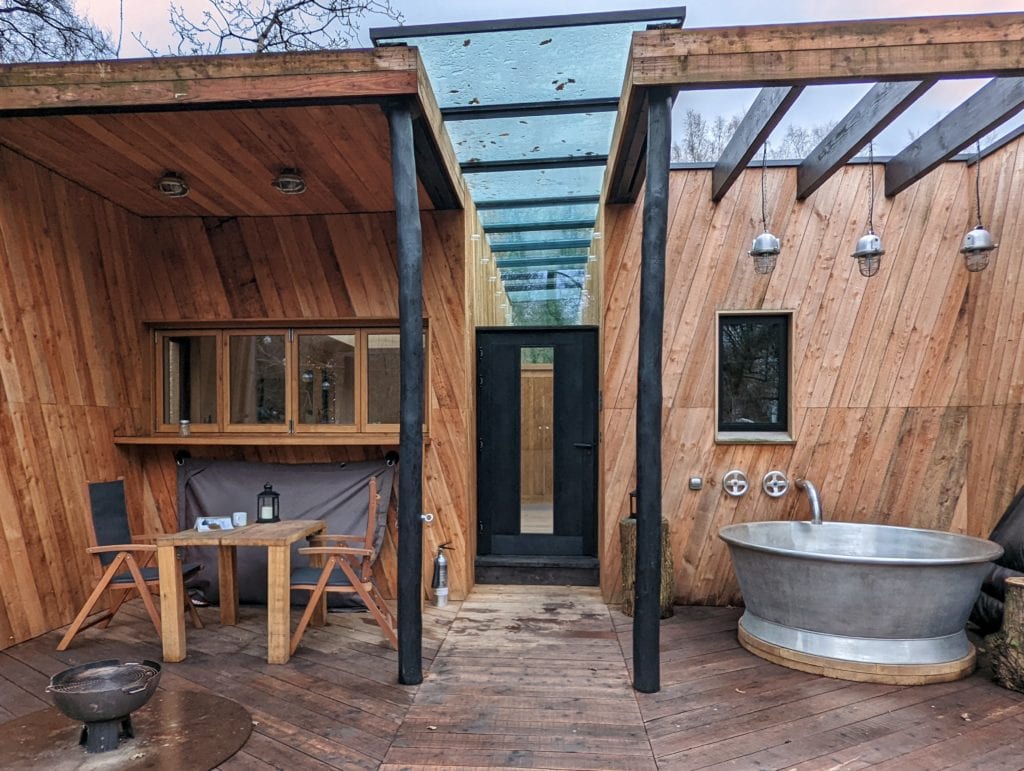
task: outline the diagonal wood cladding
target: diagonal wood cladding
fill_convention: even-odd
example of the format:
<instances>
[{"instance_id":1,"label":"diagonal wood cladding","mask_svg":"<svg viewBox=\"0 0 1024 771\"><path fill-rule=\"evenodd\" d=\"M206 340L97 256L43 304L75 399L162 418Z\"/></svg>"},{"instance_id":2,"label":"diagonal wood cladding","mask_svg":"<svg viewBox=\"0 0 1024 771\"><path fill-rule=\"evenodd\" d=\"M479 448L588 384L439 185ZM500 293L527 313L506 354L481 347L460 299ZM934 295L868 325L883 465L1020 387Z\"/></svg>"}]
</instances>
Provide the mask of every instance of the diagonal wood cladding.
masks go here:
<instances>
[{"instance_id":1,"label":"diagonal wood cladding","mask_svg":"<svg viewBox=\"0 0 1024 771\"><path fill-rule=\"evenodd\" d=\"M86 481L124 476L136 533L175 529L176 480L172 447L114 447L113 434L146 433L149 351L143 321L378 317L398 319L393 213L277 217L144 219L7 149L0 149L0 408L0 648L59 627L71 620L91 588L92 568L86 557ZM425 310L431 333L431 441L424 453L424 505L439 518L425 529L425 554L447 539L459 549L450 563L452 590L455 597L468 590L470 560L466 524L471 470L466 463L470 430L464 220L462 212L423 212ZM196 447L193 455L272 462L334 462L383 456L382 447ZM381 566L388 584L394 586L394 530L392 526Z\"/></svg>"},{"instance_id":2,"label":"diagonal wood cladding","mask_svg":"<svg viewBox=\"0 0 1024 771\"><path fill-rule=\"evenodd\" d=\"M1024 252L1024 216L1017 202L1024 185L1024 144L1017 140L981 162L984 220L1002 244L985 273L968 274L957 251L964 233L973 225L973 167L949 162L895 198L876 202L875 225L887 248L880 274L871 280L861 277L850 254L858 237L866 231L868 166L846 166L804 202L795 202L796 169L767 169L769 222L784 244L772 276L755 276L746 251L760 226L760 169L748 170L718 206L709 202L710 170L679 170L671 174L664 350L664 514L671 522L678 597L682 602L723 603L739 599L726 548L717 537L719 527L738 521L809 518L806 497L795 492L775 501L759 491L760 477L773 468L813 480L821 490L827 518L888 523L987 535L1024 478ZM617 520L628 507L628 491L634 487L637 303L642 205L607 208L605 229L603 473L604 499L602 580L606 597L618 591ZM714 441L715 312L740 309L791 309L795 315L793 402L796 445L716 445ZM752 480L752 492L737 500L724 495L719 485L723 473L742 468ZM686 490L689 476L701 476L708 482L700 493Z\"/></svg>"}]
</instances>

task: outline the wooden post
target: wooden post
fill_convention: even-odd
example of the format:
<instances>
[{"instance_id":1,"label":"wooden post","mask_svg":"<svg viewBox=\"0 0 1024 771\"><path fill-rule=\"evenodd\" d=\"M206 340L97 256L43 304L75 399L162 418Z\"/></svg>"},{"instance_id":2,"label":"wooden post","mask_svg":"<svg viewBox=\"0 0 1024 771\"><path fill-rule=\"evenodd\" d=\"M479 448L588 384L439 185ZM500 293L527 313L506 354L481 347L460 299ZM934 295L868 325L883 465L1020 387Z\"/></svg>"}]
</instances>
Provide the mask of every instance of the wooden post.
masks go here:
<instances>
[{"instance_id":1,"label":"wooden post","mask_svg":"<svg viewBox=\"0 0 1024 771\"><path fill-rule=\"evenodd\" d=\"M634 587L636 544L636 520L631 518L624 518L619 521L621 560L621 573L623 593L623 614L630 616L634 616ZM662 552L659 606L661 619L671 618L674 613L674 572L668 520L663 517L661 521L661 546Z\"/></svg>"},{"instance_id":2,"label":"wooden post","mask_svg":"<svg viewBox=\"0 0 1024 771\"><path fill-rule=\"evenodd\" d=\"M398 637L399 683L409 685L422 683L422 496L424 373L422 306L422 242L411 105L408 100L396 101L386 107L390 133L398 251L400 341L400 445L398 527Z\"/></svg>"},{"instance_id":3,"label":"wooden post","mask_svg":"<svg viewBox=\"0 0 1024 771\"><path fill-rule=\"evenodd\" d=\"M993 671L996 682L1008 689L1024 692L1024 577L1010 577L1005 580L1005 602L1002 630L986 639L990 651Z\"/></svg>"},{"instance_id":4,"label":"wooden post","mask_svg":"<svg viewBox=\"0 0 1024 771\"><path fill-rule=\"evenodd\" d=\"M659 596L661 556L660 523L661 519L662 355L666 241L667 237L669 173L671 149L671 125L672 91L667 88L651 88L648 94L648 135L646 188L644 203L641 259L636 438L637 492L635 616L633 630L634 689L651 694L660 690L660 653Z\"/></svg>"}]
</instances>

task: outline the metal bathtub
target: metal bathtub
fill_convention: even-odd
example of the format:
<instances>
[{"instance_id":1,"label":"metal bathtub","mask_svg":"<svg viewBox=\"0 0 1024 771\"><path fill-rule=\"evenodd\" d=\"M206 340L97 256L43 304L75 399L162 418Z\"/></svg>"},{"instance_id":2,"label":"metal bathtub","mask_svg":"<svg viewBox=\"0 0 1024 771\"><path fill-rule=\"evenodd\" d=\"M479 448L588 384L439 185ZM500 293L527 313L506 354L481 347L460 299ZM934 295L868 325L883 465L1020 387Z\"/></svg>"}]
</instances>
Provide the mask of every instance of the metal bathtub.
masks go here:
<instances>
[{"instance_id":1,"label":"metal bathtub","mask_svg":"<svg viewBox=\"0 0 1024 771\"><path fill-rule=\"evenodd\" d=\"M740 622L740 638L745 647L776 662L837 677L845 676L820 670L832 663L855 672L909 671L906 667L934 667L968 659L972 670L974 652L964 628L989 562L1001 556L1003 548L987 540L937 531L879 525L837 522L822 523L776 521L737 524L721 528L719 536L728 543L746 608ZM859 676L846 679L872 679Z\"/></svg>"}]
</instances>

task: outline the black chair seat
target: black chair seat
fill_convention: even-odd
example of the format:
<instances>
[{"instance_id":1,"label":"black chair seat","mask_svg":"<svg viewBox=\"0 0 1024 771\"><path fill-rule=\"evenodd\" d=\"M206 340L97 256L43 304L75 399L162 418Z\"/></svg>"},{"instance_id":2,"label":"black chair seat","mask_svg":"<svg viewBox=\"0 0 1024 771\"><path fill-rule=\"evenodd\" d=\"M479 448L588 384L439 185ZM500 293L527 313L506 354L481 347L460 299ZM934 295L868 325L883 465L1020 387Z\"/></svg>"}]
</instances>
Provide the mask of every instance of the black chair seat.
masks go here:
<instances>
[{"instance_id":1,"label":"black chair seat","mask_svg":"<svg viewBox=\"0 0 1024 771\"><path fill-rule=\"evenodd\" d=\"M290 580L292 586L303 585L316 585L320 578L322 572L322 568L310 567L297 568L292 572ZM328 580L328 586L351 586L351 582L341 569L337 568L332 570Z\"/></svg>"},{"instance_id":2,"label":"black chair seat","mask_svg":"<svg viewBox=\"0 0 1024 771\"><path fill-rule=\"evenodd\" d=\"M158 568L154 567L141 567L140 571L145 582L159 581ZM183 563L182 568L183 578L186 579L191 577L200 571L203 566L199 563ZM116 585L131 584L133 580L130 572L124 572L114 576L111 581L111 585Z\"/></svg>"}]
</instances>

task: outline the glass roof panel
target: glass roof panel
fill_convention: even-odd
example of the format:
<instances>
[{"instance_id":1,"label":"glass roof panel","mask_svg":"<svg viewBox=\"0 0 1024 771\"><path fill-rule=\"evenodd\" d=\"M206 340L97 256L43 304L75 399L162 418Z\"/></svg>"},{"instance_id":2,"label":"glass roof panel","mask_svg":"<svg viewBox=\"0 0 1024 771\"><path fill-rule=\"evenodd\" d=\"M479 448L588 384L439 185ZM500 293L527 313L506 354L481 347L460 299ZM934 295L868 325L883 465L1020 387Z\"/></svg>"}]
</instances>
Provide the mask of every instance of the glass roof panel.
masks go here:
<instances>
[{"instance_id":1,"label":"glass roof panel","mask_svg":"<svg viewBox=\"0 0 1024 771\"><path fill-rule=\"evenodd\" d=\"M605 166L584 166L527 170L469 173L465 175L470 192L474 200L478 202L541 198L549 198L584 195L600 192Z\"/></svg>"},{"instance_id":2,"label":"glass roof panel","mask_svg":"<svg viewBox=\"0 0 1024 771\"><path fill-rule=\"evenodd\" d=\"M461 162L555 158L605 155L609 152L616 112L596 113L572 114L448 121L446 126L457 155Z\"/></svg>"},{"instance_id":3,"label":"glass roof panel","mask_svg":"<svg viewBox=\"0 0 1024 771\"><path fill-rule=\"evenodd\" d=\"M458 33L458 34L402 37L398 28L394 37L377 39L404 43L419 48L440 107L555 101L574 99L619 96L626 68L631 32L645 29L650 21L625 23Z\"/></svg>"},{"instance_id":4,"label":"glass roof panel","mask_svg":"<svg viewBox=\"0 0 1024 771\"><path fill-rule=\"evenodd\" d=\"M526 223L532 223L554 221L596 220L598 209L598 203L570 204L558 206L516 207L493 209L480 209L478 213L484 227Z\"/></svg>"},{"instance_id":5,"label":"glass roof panel","mask_svg":"<svg viewBox=\"0 0 1024 771\"><path fill-rule=\"evenodd\" d=\"M418 48L473 200L485 207L477 210L491 246L590 239L606 165L591 165L608 155L633 32L655 25L682 26L684 7L669 8L392 28L370 31L374 43L404 44ZM493 253L501 270L546 269L566 271L587 261L589 250L559 248ZM554 289L534 293L531 302L574 296L579 310L582 282L560 280ZM484 171L464 167L471 163L510 164L556 159L567 162L542 167ZM488 226L559 222L559 227L507 232L486 232ZM524 202L518 206L487 208L486 203ZM594 197L593 201L568 200L551 206L552 200ZM564 313L550 323L563 323ZM544 320L531 317L533 324Z\"/></svg>"}]
</instances>

